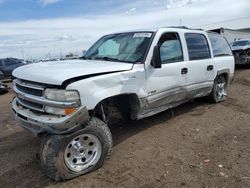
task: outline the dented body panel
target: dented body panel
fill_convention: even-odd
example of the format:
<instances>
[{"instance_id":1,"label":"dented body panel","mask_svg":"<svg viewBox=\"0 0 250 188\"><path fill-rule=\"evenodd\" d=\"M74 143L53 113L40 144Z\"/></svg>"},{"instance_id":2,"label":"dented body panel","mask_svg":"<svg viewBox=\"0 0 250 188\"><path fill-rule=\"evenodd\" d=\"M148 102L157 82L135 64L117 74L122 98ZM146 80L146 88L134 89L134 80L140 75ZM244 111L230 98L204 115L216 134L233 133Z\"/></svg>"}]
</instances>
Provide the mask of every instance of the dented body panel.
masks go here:
<instances>
[{"instance_id":1,"label":"dented body panel","mask_svg":"<svg viewBox=\"0 0 250 188\"><path fill-rule=\"evenodd\" d=\"M19 78L30 81L41 83L56 85L62 85L64 81L74 78L84 76L102 73L117 71L122 71L131 70L133 65L128 63L120 63L110 62L108 63L104 61L96 60L67 60L59 62L46 62L26 65L26 66L18 68L18 70L14 70L13 75L14 77Z\"/></svg>"}]
</instances>

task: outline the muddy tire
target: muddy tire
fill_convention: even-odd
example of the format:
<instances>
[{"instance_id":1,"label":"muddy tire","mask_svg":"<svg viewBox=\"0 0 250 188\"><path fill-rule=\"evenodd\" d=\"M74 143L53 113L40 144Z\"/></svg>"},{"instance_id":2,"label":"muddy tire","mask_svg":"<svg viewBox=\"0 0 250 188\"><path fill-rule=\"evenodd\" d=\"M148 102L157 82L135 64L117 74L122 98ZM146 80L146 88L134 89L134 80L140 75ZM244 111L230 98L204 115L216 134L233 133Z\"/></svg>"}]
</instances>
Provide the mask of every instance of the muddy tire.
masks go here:
<instances>
[{"instance_id":1,"label":"muddy tire","mask_svg":"<svg viewBox=\"0 0 250 188\"><path fill-rule=\"evenodd\" d=\"M47 176L53 180L60 181L74 178L81 175L94 171L101 167L103 165L105 160L111 156L112 148L112 136L110 131L108 127L105 123L100 120L96 118L92 118L84 129L78 131L68 135L50 135L43 137L40 150L40 155L41 165Z\"/></svg>"},{"instance_id":2,"label":"muddy tire","mask_svg":"<svg viewBox=\"0 0 250 188\"><path fill-rule=\"evenodd\" d=\"M217 103L222 102L226 100L227 90L227 82L225 77L221 75L222 76L219 76L215 79L213 89L209 96L208 97L209 102L213 103Z\"/></svg>"}]
</instances>

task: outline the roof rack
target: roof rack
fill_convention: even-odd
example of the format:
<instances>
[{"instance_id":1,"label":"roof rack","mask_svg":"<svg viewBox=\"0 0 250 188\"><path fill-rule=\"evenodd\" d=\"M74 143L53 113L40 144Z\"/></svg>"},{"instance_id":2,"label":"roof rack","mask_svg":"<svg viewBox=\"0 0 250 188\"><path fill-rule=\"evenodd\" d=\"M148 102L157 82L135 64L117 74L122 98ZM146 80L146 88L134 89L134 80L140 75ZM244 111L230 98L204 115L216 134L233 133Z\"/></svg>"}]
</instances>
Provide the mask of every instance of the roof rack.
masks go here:
<instances>
[{"instance_id":1,"label":"roof rack","mask_svg":"<svg viewBox=\"0 0 250 188\"><path fill-rule=\"evenodd\" d=\"M175 28L186 29L190 29L188 27L184 26L169 26L166 28Z\"/></svg>"},{"instance_id":2,"label":"roof rack","mask_svg":"<svg viewBox=\"0 0 250 188\"><path fill-rule=\"evenodd\" d=\"M165 28L177 28L182 29L195 30L204 30L200 28L195 29L197 28L191 28L184 26L168 26L166 27L162 27Z\"/></svg>"}]
</instances>

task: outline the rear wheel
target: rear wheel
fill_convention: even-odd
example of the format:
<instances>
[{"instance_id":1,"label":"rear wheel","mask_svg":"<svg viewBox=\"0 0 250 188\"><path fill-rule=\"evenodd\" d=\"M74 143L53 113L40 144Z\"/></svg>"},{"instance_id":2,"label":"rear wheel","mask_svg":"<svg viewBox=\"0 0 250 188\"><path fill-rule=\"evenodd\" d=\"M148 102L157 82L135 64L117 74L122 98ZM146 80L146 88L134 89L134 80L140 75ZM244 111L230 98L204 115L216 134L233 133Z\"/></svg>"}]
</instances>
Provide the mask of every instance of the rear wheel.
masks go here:
<instances>
[{"instance_id":1,"label":"rear wheel","mask_svg":"<svg viewBox=\"0 0 250 188\"><path fill-rule=\"evenodd\" d=\"M220 102L225 101L227 94L227 82L225 77L221 75L222 76L219 76L215 79L213 89L209 96L209 98L208 96L210 102L216 103Z\"/></svg>"},{"instance_id":2,"label":"rear wheel","mask_svg":"<svg viewBox=\"0 0 250 188\"><path fill-rule=\"evenodd\" d=\"M112 136L108 127L105 123L100 120L96 118L92 118L89 122L88 126L82 130L73 133L69 135L57 135L47 136L43 139L41 147L41 154L40 154L42 166L46 173L48 177L52 179L57 181L69 179L85 174L92 171L96 170L102 166L105 160L110 157L112 149Z\"/></svg>"}]
</instances>

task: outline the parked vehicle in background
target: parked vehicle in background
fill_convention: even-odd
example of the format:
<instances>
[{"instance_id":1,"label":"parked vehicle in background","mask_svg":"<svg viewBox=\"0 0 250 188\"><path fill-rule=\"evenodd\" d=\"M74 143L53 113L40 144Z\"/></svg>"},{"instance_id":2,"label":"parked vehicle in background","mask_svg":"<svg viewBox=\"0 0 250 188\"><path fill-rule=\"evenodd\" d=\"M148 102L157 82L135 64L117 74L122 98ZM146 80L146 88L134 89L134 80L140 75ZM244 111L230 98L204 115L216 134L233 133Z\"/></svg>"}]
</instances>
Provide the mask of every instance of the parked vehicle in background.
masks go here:
<instances>
[{"instance_id":1,"label":"parked vehicle in background","mask_svg":"<svg viewBox=\"0 0 250 188\"><path fill-rule=\"evenodd\" d=\"M11 58L7 58L3 59L0 59L0 71L4 74L4 78L12 78L12 74L13 70L17 68L18 67L25 65L24 61L19 59Z\"/></svg>"},{"instance_id":2,"label":"parked vehicle in background","mask_svg":"<svg viewBox=\"0 0 250 188\"><path fill-rule=\"evenodd\" d=\"M12 103L12 108L23 127L37 135L43 135L40 155L42 166L48 176L56 181L70 179L95 170L101 167L106 159L110 157L112 149L112 135L108 126L114 118L136 120L148 117L174 107L198 97L207 97L210 102L216 103L224 101L227 95L227 88L234 76L234 59L229 44L220 34L207 33L201 30L193 30L186 28L171 27L140 31L133 31L106 35L99 40L87 51L82 59L61 61L61 63L48 62L33 64L18 68L12 73L15 77L14 84L14 91L16 95Z\"/></svg>"},{"instance_id":3,"label":"parked vehicle in background","mask_svg":"<svg viewBox=\"0 0 250 188\"><path fill-rule=\"evenodd\" d=\"M243 40L239 40L232 43L231 46L235 59L235 63L238 64L250 64L250 39L241 39Z\"/></svg>"},{"instance_id":4,"label":"parked vehicle in background","mask_svg":"<svg viewBox=\"0 0 250 188\"><path fill-rule=\"evenodd\" d=\"M4 79L4 75L0 70L0 94L4 93L8 91L8 86L7 85L2 83L1 80Z\"/></svg>"},{"instance_id":5,"label":"parked vehicle in background","mask_svg":"<svg viewBox=\"0 0 250 188\"><path fill-rule=\"evenodd\" d=\"M4 79L4 75L2 71L0 71L0 81Z\"/></svg>"}]
</instances>

